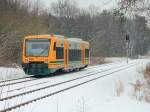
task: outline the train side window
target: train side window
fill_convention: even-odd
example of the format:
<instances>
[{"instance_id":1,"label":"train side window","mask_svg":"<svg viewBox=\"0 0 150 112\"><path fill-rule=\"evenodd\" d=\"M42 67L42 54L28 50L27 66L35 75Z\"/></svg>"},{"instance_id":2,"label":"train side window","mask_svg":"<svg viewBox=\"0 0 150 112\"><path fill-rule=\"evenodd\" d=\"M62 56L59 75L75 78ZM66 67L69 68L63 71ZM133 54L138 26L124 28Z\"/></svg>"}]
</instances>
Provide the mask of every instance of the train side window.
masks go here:
<instances>
[{"instance_id":1,"label":"train side window","mask_svg":"<svg viewBox=\"0 0 150 112\"><path fill-rule=\"evenodd\" d=\"M89 49L85 49L85 54L87 59L89 56Z\"/></svg>"},{"instance_id":2,"label":"train side window","mask_svg":"<svg viewBox=\"0 0 150 112\"><path fill-rule=\"evenodd\" d=\"M62 47L56 47L56 59L63 59L64 57L64 48Z\"/></svg>"},{"instance_id":3,"label":"train side window","mask_svg":"<svg viewBox=\"0 0 150 112\"><path fill-rule=\"evenodd\" d=\"M54 42L54 52L56 49L56 42Z\"/></svg>"}]
</instances>

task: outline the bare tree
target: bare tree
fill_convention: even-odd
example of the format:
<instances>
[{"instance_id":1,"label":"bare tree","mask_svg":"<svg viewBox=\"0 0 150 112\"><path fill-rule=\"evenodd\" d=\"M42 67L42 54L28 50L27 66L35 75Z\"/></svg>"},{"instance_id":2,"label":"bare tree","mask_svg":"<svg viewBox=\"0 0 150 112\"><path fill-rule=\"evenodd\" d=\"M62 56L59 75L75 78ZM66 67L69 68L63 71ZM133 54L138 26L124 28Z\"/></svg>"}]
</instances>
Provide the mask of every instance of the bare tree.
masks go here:
<instances>
[{"instance_id":1,"label":"bare tree","mask_svg":"<svg viewBox=\"0 0 150 112\"><path fill-rule=\"evenodd\" d=\"M149 6L150 8L150 1L148 0L122 0L119 2L119 6L121 10L125 10L137 12L142 12L149 11L150 10Z\"/></svg>"},{"instance_id":2,"label":"bare tree","mask_svg":"<svg viewBox=\"0 0 150 112\"><path fill-rule=\"evenodd\" d=\"M58 2L54 2L51 4L51 8L53 12L56 16L63 17L72 18L76 16L77 14L78 16L78 10L77 3L75 1L69 0L58 0Z\"/></svg>"}]
</instances>

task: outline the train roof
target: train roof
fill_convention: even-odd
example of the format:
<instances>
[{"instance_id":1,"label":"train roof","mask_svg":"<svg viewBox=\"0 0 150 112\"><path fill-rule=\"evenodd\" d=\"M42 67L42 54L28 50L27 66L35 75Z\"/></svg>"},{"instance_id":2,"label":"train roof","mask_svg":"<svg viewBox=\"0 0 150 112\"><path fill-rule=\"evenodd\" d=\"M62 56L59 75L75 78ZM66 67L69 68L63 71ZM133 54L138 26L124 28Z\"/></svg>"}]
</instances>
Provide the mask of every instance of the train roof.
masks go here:
<instances>
[{"instance_id":1,"label":"train roof","mask_svg":"<svg viewBox=\"0 0 150 112\"><path fill-rule=\"evenodd\" d=\"M89 44L89 42L85 41L80 38L67 38L68 41L75 42L79 43L82 42L86 44ZM61 35L53 35L57 38L59 38L64 39L65 37Z\"/></svg>"},{"instance_id":2,"label":"train roof","mask_svg":"<svg viewBox=\"0 0 150 112\"><path fill-rule=\"evenodd\" d=\"M38 38L52 38L52 36L50 35L28 35L30 36L26 36L25 39ZM79 38L67 38L67 40L73 42L78 42L76 43L82 42L86 44L88 44L90 43ZM52 35L55 37L59 39L65 39L66 37L62 35Z\"/></svg>"},{"instance_id":3,"label":"train roof","mask_svg":"<svg viewBox=\"0 0 150 112\"><path fill-rule=\"evenodd\" d=\"M28 35L30 36L25 36L25 39L38 38L51 38L51 36L49 35Z\"/></svg>"}]
</instances>

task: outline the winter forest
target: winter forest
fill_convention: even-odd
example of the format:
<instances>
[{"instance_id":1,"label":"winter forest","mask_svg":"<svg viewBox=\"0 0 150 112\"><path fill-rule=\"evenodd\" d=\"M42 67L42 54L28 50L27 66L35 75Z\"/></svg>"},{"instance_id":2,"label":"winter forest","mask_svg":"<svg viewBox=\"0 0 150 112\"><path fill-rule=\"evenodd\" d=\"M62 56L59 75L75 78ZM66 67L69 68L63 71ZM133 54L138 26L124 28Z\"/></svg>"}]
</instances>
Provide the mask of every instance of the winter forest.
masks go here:
<instances>
[{"instance_id":1,"label":"winter forest","mask_svg":"<svg viewBox=\"0 0 150 112\"><path fill-rule=\"evenodd\" d=\"M126 56L126 43L125 38L126 34L130 34L130 46L129 44L130 52L130 57L136 58L139 55L147 55L150 49L149 45L150 41L150 29L148 24L148 20L143 13L143 17L140 10L133 12L126 8L129 6L130 10L136 5L129 2L133 0L121 0L121 2L118 2L118 6L116 9L99 11L97 6L92 5L85 9L78 7L78 3L74 0L59 0L50 4L51 7L47 8L42 8L45 7L41 5L41 0L36 0L32 4L30 0L0 0L0 58L1 63L6 62L20 63L22 46L21 48L23 38L27 35L40 34L48 34L52 33L56 34L63 35L69 38L71 37L82 38L82 39L90 42L90 53L92 57L117 57L117 56L121 57ZM138 6L141 4L139 2Z\"/></svg>"}]
</instances>

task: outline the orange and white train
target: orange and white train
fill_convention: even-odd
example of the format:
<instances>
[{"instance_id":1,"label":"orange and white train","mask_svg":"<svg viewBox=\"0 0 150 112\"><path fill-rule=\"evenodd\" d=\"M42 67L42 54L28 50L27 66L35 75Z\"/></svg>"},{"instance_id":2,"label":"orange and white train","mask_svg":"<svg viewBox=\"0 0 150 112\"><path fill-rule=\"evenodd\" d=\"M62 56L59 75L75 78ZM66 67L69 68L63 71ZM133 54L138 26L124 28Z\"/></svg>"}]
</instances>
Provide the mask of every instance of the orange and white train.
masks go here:
<instances>
[{"instance_id":1,"label":"orange and white train","mask_svg":"<svg viewBox=\"0 0 150 112\"><path fill-rule=\"evenodd\" d=\"M30 75L43 76L51 74L57 71L69 71L82 69L88 66L89 62L89 42L83 40L78 38L69 38L59 35L33 35L31 36L27 36L24 38L22 56L22 67L26 74Z\"/></svg>"}]
</instances>

